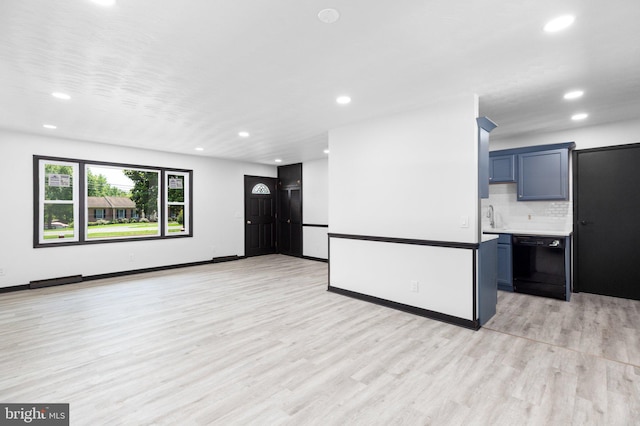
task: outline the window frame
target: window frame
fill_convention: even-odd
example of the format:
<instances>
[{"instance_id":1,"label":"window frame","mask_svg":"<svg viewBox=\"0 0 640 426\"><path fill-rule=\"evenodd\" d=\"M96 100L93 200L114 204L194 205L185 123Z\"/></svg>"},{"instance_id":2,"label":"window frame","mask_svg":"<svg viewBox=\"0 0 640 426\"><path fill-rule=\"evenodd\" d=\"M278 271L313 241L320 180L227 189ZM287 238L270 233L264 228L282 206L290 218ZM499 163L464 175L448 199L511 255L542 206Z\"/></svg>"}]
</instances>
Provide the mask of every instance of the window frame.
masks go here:
<instances>
[{"instance_id":1,"label":"window frame","mask_svg":"<svg viewBox=\"0 0 640 426\"><path fill-rule=\"evenodd\" d=\"M33 247L38 248L137 241L142 241L193 237L193 171L188 169L173 168L67 158L33 155L33 198L34 202L33 209ZM117 167L127 169L133 169L158 172L158 183L164 186L164 190L158 190L158 234L97 239L88 239L86 230L88 220L86 167L91 165ZM73 186L74 195L72 202L74 214L74 238L44 239L44 211L45 181L44 164L54 164L74 167ZM184 220L188 225L183 232L168 232L168 206L166 193L168 185L168 175L184 175L185 194Z\"/></svg>"},{"instance_id":2,"label":"window frame","mask_svg":"<svg viewBox=\"0 0 640 426\"><path fill-rule=\"evenodd\" d=\"M162 235L161 230L162 224L161 222L163 217L161 213L162 205L160 192L160 188L162 176L161 168L156 168L115 164L117 165L109 164L109 168L125 170L131 170L150 173L157 174L158 188L157 205L154 207L158 215L157 222L157 232L149 235L123 236L114 235L105 237L95 233L91 236L89 225L90 220L88 207L85 211L86 220L84 225L85 239L88 241L99 241L133 239L138 239L144 237L157 237ZM117 209L111 208L104 208L105 216L101 218L95 217L96 222L99 219L112 221L117 220ZM86 177L91 166L102 167L108 166L101 162L87 162L83 165ZM88 179L85 179L85 201L88 201ZM112 217L109 219L106 217Z\"/></svg>"},{"instance_id":3,"label":"window frame","mask_svg":"<svg viewBox=\"0 0 640 426\"><path fill-rule=\"evenodd\" d=\"M80 190L80 171L78 165L74 162L63 159L49 158L41 158L42 161L34 162L34 173L42 177L34 182L35 186L34 197L34 244L49 246L56 245L61 245L77 243L80 238L77 224L80 214L80 210L78 205ZM44 227L45 215L45 204L54 205L72 205L74 228L74 232L73 237L69 238L45 239ZM72 180L72 200L45 200L46 164L61 166L71 167L73 171Z\"/></svg>"},{"instance_id":4,"label":"window frame","mask_svg":"<svg viewBox=\"0 0 640 426\"><path fill-rule=\"evenodd\" d=\"M183 171L179 171L171 170L164 174L162 179L164 200L167 200L163 203L165 218L167 219L163 222L166 235L170 238L190 233L191 227L191 184L188 173ZM182 176L183 180L183 202L173 202L169 201L169 176ZM183 206L183 223L182 230L177 232L170 232L169 227L169 211L171 206Z\"/></svg>"}]
</instances>

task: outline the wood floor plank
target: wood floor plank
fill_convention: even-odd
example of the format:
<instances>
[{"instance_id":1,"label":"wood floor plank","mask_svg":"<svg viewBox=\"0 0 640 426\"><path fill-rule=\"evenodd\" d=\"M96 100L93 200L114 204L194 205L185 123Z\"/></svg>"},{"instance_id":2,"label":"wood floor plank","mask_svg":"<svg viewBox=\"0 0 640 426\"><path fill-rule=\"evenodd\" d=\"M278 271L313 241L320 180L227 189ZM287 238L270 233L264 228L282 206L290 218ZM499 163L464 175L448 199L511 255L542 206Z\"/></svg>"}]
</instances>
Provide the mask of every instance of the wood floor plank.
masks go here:
<instances>
[{"instance_id":1,"label":"wood floor plank","mask_svg":"<svg viewBox=\"0 0 640 426\"><path fill-rule=\"evenodd\" d=\"M481 330L473 331L327 292L327 264L275 254L236 261L31 290L0 295L0 402L69 402L73 425L165 425L252 424L259 425L389 425L640 424L640 302L583 294L573 295L571 303L500 291L497 315Z\"/></svg>"}]
</instances>

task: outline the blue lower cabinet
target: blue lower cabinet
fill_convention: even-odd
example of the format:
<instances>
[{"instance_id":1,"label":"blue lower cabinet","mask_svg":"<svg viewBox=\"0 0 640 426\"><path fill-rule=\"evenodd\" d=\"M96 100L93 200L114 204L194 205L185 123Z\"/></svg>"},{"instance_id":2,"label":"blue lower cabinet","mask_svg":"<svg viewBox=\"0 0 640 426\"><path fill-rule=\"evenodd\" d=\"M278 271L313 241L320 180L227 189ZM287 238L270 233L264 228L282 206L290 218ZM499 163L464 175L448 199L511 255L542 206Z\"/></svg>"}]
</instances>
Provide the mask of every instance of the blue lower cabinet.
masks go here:
<instances>
[{"instance_id":1,"label":"blue lower cabinet","mask_svg":"<svg viewBox=\"0 0 640 426\"><path fill-rule=\"evenodd\" d=\"M500 234L498 241L497 251L498 261L497 279L498 285L498 289L508 291L513 291L512 255L511 234Z\"/></svg>"},{"instance_id":2,"label":"blue lower cabinet","mask_svg":"<svg viewBox=\"0 0 640 426\"><path fill-rule=\"evenodd\" d=\"M482 326L495 315L497 304L497 269L496 271L497 261L496 256L498 243L497 242L494 238L493 240L482 242L479 247L478 264L478 273L479 277L478 290L478 308L479 306L478 317L479 325Z\"/></svg>"}]
</instances>

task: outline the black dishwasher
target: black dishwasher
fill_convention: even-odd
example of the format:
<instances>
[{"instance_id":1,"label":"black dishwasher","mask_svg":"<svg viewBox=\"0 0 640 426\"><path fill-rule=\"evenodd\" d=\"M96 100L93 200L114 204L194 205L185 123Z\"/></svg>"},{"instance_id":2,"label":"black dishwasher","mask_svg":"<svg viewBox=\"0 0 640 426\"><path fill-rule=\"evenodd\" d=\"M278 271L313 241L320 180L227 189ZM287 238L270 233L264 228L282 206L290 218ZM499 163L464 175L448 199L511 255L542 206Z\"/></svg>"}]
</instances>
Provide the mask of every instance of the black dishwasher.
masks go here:
<instances>
[{"instance_id":1,"label":"black dishwasher","mask_svg":"<svg viewBox=\"0 0 640 426\"><path fill-rule=\"evenodd\" d=\"M567 289L565 259L565 238L514 235L512 240L513 258L513 284L515 292L524 293L567 300Z\"/></svg>"}]
</instances>

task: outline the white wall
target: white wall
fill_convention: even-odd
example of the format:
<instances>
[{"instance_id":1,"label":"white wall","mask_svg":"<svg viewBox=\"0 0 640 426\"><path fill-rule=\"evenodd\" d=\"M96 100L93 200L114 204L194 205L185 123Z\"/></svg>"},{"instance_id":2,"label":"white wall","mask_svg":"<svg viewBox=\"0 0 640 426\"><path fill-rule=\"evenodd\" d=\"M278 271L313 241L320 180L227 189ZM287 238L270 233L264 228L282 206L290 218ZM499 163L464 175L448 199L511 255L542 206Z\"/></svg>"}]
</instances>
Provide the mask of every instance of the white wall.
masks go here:
<instances>
[{"instance_id":1,"label":"white wall","mask_svg":"<svg viewBox=\"0 0 640 426\"><path fill-rule=\"evenodd\" d=\"M330 232L377 236L478 243L478 204L477 129L475 121L477 116L477 99L471 95L426 109L365 122L329 131L329 216ZM468 218L469 228L460 227L462 217Z\"/></svg>"},{"instance_id":2,"label":"white wall","mask_svg":"<svg viewBox=\"0 0 640 426\"><path fill-rule=\"evenodd\" d=\"M340 288L380 298L473 321L473 256L473 251L469 249L462 249L333 238L331 242L331 285ZM417 282L417 293L411 290L412 281Z\"/></svg>"},{"instance_id":3,"label":"white wall","mask_svg":"<svg viewBox=\"0 0 640 426\"><path fill-rule=\"evenodd\" d=\"M276 167L229 161L199 156L183 155L38 136L4 131L0 131L0 169L6 173L7 180L2 186L3 207L0 211L0 222L2 226L2 241L0 245L0 266L5 272L0 278L0 287L23 285L32 281L80 274L85 276L209 260L215 257L244 254L244 174L276 177ZM193 238L154 240L59 247L33 248L33 155L37 155L186 169L193 170L194 213ZM134 261L129 261L129 253L134 253Z\"/></svg>"},{"instance_id":4,"label":"white wall","mask_svg":"<svg viewBox=\"0 0 640 426\"><path fill-rule=\"evenodd\" d=\"M594 126L579 127L572 129L556 132L528 134L516 137L500 137L499 132L493 133L490 142L490 150L496 150L514 148L536 145L550 144L575 141L577 150L635 143L640 143L640 118L636 120L617 122Z\"/></svg>"},{"instance_id":5,"label":"white wall","mask_svg":"<svg viewBox=\"0 0 640 426\"><path fill-rule=\"evenodd\" d=\"M466 243L478 243L479 209L478 184L477 97L469 95L417 111L368 121L329 131L329 228L332 233ZM330 244L330 286L472 320L473 264L471 250L332 238ZM411 281L419 281L419 292L411 292ZM467 219L468 227L461 227L462 217Z\"/></svg>"},{"instance_id":6,"label":"white wall","mask_svg":"<svg viewBox=\"0 0 640 426\"><path fill-rule=\"evenodd\" d=\"M328 158L303 163L302 169L303 177L303 223L313 225L328 225ZM321 259L328 259L328 240L327 238L328 228L324 227L319 227L303 226L303 255Z\"/></svg>"}]
</instances>

